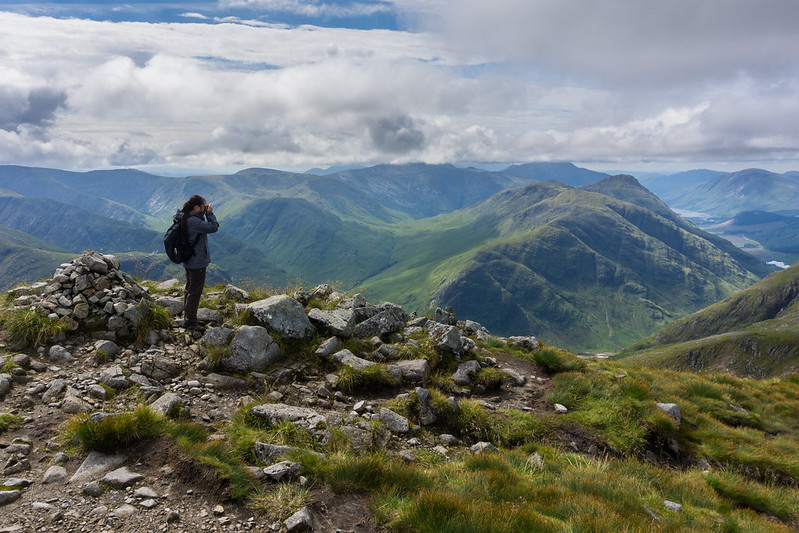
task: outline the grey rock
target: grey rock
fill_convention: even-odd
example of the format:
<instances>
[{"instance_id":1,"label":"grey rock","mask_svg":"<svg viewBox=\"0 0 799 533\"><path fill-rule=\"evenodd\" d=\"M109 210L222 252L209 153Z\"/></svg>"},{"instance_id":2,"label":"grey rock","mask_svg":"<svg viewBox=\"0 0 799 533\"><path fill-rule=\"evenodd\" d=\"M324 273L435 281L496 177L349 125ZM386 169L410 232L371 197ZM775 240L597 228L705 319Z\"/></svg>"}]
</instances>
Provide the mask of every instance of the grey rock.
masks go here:
<instances>
[{"instance_id":1,"label":"grey rock","mask_svg":"<svg viewBox=\"0 0 799 533\"><path fill-rule=\"evenodd\" d=\"M249 385L247 381L231 376L222 375L214 373L212 373L204 378L205 383L209 384L214 386L215 390L238 390L247 389Z\"/></svg>"},{"instance_id":2,"label":"grey rock","mask_svg":"<svg viewBox=\"0 0 799 533\"><path fill-rule=\"evenodd\" d=\"M99 400L104 401L106 400L107 394L106 389L100 385L94 384L96 385L90 385L87 390L88 395Z\"/></svg>"},{"instance_id":3,"label":"grey rock","mask_svg":"<svg viewBox=\"0 0 799 533\"><path fill-rule=\"evenodd\" d=\"M177 417L184 404L183 401L179 395L175 393L170 392L162 395L149 406L156 412L169 417Z\"/></svg>"},{"instance_id":4,"label":"grey rock","mask_svg":"<svg viewBox=\"0 0 799 533\"><path fill-rule=\"evenodd\" d=\"M354 331L355 336L363 338L369 338L375 336L379 337L386 334L400 331L404 328L409 316L401 307L389 303L385 303L380 306L377 314L357 324Z\"/></svg>"},{"instance_id":5,"label":"grey rock","mask_svg":"<svg viewBox=\"0 0 799 533\"><path fill-rule=\"evenodd\" d=\"M264 468L264 473L269 481L275 482L279 482L285 479L293 478L299 475L303 469L302 465L287 460L276 463Z\"/></svg>"},{"instance_id":6,"label":"grey rock","mask_svg":"<svg viewBox=\"0 0 799 533\"><path fill-rule=\"evenodd\" d=\"M0 507L14 502L19 499L21 495L21 491L17 490L4 490L0 492Z\"/></svg>"},{"instance_id":7,"label":"grey rock","mask_svg":"<svg viewBox=\"0 0 799 533\"><path fill-rule=\"evenodd\" d=\"M156 499L160 497L152 488L144 486L139 488L134 491L134 497L142 499Z\"/></svg>"},{"instance_id":8,"label":"grey rock","mask_svg":"<svg viewBox=\"0 0 799 533\"><path fill-rule=\"evenodd\" d=\"M144 479L142 475L131 471L126 467L123 466L106 474L103 478L100 479L100 483L108 486L114 489L120 490L132 485Z\"/></svg>"},{"instance_id":9,"label":"grey rock","mask_svg":"<svg viewBox=\"0 0 799 533\"><path fill-rule=\"evenodd\" d=\"M173 360L163 355L157 354L149 361L143 361L141 365L141 373L150 378L157 381L161 381L178 376L181 372L181 367Z\"/></svg>"},{"instance_id":10,"label":"grey rock","mask_svg":"<svg viewBox=\"0 0 799 533\"><path fill-rule=\"evenodd\" d=\"M433 410L431 404L431 395L428 390L420 387L416 387L415 392L419 401L419 419L420 425L425 426L434 424L437 420L437 416Z\"/></svg>"},{"instance_id":11,"label":"grey rock","mask_svg":"<svg viewBox=\"0 0 799 533\"><path fill-rule=\"evenodd\" d=\"M169 311L172 316L176 316L180 315L183 311L183 303L182 299L171 297L163 296L156 299L155 302L158 305L165 308Z\"/></svg>"},{"instance_id":12,"label":"grey rock","mask_svg":"<svg viewBox=\"0 0 799 533\"><path fill-rule=\"evenodd\" d=\"M26 479L20 478L8 478L3 481L0 484L6 487L14 487L25 488L29 487L32 483L31 481Z\"/></svg>"},{"instance_id":13,"label":"grey rock","mask_svg":"<svg viewBox=\"0 0 799 533\"><path fill-rule=\"evenodd\" d=\"M343 348L343 342L337 337L333 336L324 341L317 349L314 353L318 356L327 358Z\"/></svg>"},{"instance_id":14,"label":"grey rock","mask_svg":"<svg viewBox=\"0 0 799 533\"><path fill-rule=\"evenodd\" d=\"M201 348L212 346L226 346L231 342L231 337L234 333L234 330L228 327L223 326L221 327L213 327L208 329L199 341L199 344Z\"/></svg>"},{"instance_id":15,"label":"grey rock","mask_svg":"<svg viewBox=\"0 0 799 533\"><path fill-rule=\"evenodd\" d=\"M170 279L165 281L158 284L155 288L159 290L169 290L182 285L181 281L175 278Z\"/></svg>"},{"instance_id":16,"label":"grey rock","mask_svg":"<svg viewBox=\"0 0 799 533\"><path fill-rule=\"evenodd\" d=\"M428 336L433 339L436 350L445 353L453 353L459 355L463 353L463 341L461 337L460 330L455 326L442 324L435 322L428 322L427 326L428 332Z\"/></svg>"},{"instance_id":17,"label":"grey rock","mask_svg":"<svg viewBox=\"0 0 799 533\"><path fill-rule=\"evenodd\" d=\"M370 452L374 445L374 436L372 432L361 428L350 426L343 426L339 429L347 438L353 451L360 455L364 455Z\"/></svg>"},{"instance_id":18,"label":"grey rock","mask_svg":"<svg viewBox=\"0 0 799 533\"><path fill-rule=\"evenodd\" d=\"M79 414L89 412L93 410L93 407L82 399L79 392L75 389L69 386L65 395L61 408L64 413L71 414Z\"/></svg>"},{"instance_id":19,"label":"grey rock","mask_svg":"<svg viewBox=\"0 0 799 533\"><path fill-rule=\"evenodd\" d=\"M84 266L91 272L102 274L108 273L109 269L108 263L103 258L103 256L95 252L86 251L78 258L73 261L74 264Z\"/></svg>"},{"instance_id":20,"label":"grey rock","mask_svg":"<svg viewBox=\"0 0 799 533\"><path fill-rule=\"evenodd\" d=\"M488 442L481 441L477 443L470 448L473 454L477 455L481 454L492 453L498 453L499 450L492 444Z\"/></svg>"},{"instance_id":21,"label":"grey rock","mask_svg":"<svg viewBox=\"0 0 799 533\"><path fill-rule=\"evenodd\" d=\"M67 471L64 467L60 466L51 466L45 473L42 480L42 484L47 484L56 483L64 481L67 477Z\"/></svg>"},{"instance_id":22,"label":"grey rock","mask_svg":"<svg viewBox=\"0 0 799 533\"><path fill-rule=\"evenodd\" d=\"M507 343L509 347L520 347L528 351L535 351L539 349L539 344L535 336L513 336L508 338Z\"/></svg>"},{"instance_id":23,"label":"grey rock","mask_svg":"<svg viewBox=\"0 0 799 533\"><path fill-rule=\"evenodd\" d=\"M197 318L199 322L208 323L222 323L224 319L222 314L219 311L210 309L209 308L199 307L197 313Z\"/></svg>"},{"instance_id":24,"label":"grey rock","mask_svg":"<svg viewBox=\"0 0 799 533\"><path fill-rule=\"evenodd\" d=\"M250 297L248 292L233 285L228 284L224 291L224 297L232 299L236 301L242 301L246 300Z\"/></svg>"},{"instance_id":25,"label":"grey rock","mask_svg":"<svg viewBox=\"0 0 799 533\"><path fill-rule=\"evenodd\" d=\"M410 424L407 418L387 408L381 408L379 414L380 419L392 433L398 433L403 434L410 431Z\"/></svg>"},{"instance_id":26,"label":"grey rock","mask_svg":"<svg viewBox=\"0 0 799 533\"><path fill-rule=\"evenodd\" d=\"M293 451L298 449L294 447L269 444L256 441L254 448L255 455L258 460L265 464L270 464L275 460L284 457Z\"/></svg>"},{"instance_id":27,"label":"grey rock","mask_svg":"<svg viewBox=\"0 0 799 533\"><path fill-rule=\"evenodd\" d=\"M324 417L316 411L312 409L293 406L282 404L261 404L250 409L253 415L261 417L273 423L281 421L288 421L298 426L310 429L315 429L327 426L326 421Z\"/></svg>"},{"instance_id":28,"label":"grey rock","mask_svg":"<svg viewBox=\"0 0 799 533\"><path fill-rule=\"evenodd\" d=\"M554 407L556 413L560 414L564 414L568 412L568 408L561 404L555 402Z\"/></svg>"},{"instance_id":29,"label":"grey rock","mask_svg":"<svg viewBox=\"0 0 799 533\"><path fill-rule=\"evenodd\" d=\"M58 345L52 345L48 352L48 356L50 360L55 363L63 364L67 363L71 363L75 361L75 359L70 353L67 349L62 346Z\"/></svg>"},{"instance_id":30,"label":"grey rock","mask_svg":"<svg viewBox=\"0 0 799 533\"><path fill-rule=\"evenodd\" d=\"M121 351L120 347L114 342L109 340L100 340L94 343L94 348L95 352L101 351L105 353L109 360L113 360L117 358Z\"/></svg>"},{"instance_id":31,"label":"grey rock","mask_svg":"<svg viewBox=\"0 0 799 533\"><path fill-rule=\"evenodd\" d=\"M408 360L400 361L387 367L388 372L401 383L405 383L426 386L431 372L428 361L424 359L417 359L415 360Z\"/></svg>"},{"instance_id":32,"label":"grey rock","mask_svg":"<svg viewBox=\"0 0 799 533\"><path fill-rule=\"evenodd\" d=\"M458 367L456 371L452 376L453 381L458 385L463 386L470 384L474 376L481 371L480 363L475 360L471 360L461 363Z\"/></svg>"},{"instance_id":33,"label":"grey rock","mask_svg":"<svg viewBox=\"0 0 799 533\"><path fill-rule=\"evenodd\" d=\"M307 507L304 507L283 522L283 524L288 532L301 531L310 531L314 529L314 524L312 515L310 511Z\"/></svg>"},{"instance_id":34,"label":"grey rock","mask_svg":"<svg viewBox=\"0 0 799 533\"><path fill-rule=\"evenodd\" d=\"M456 437L450 434L442 434L438 437L441 443L446 446L454 446L460 444L460 440Z\"/></svg>"},{"instance_id":35,"label":"grey rock","mask_svg":"<svg viewBox=\"0 0 799 533\"><path fill-rule=\"evenodd\" d=\"M308 317L311 322L329 331L334 335L347 338L352 336L355 326L355 315L353 311L349 309L336 309L329 311L313 308L308 312Z\"/></svg>"},{"instance_id":36,"label":"grey rock","mask_svg":"<svg viewBox=\"0 0 799 533\"><path fill-rule=\"evenodd\" d=\"M335 362L351 367L358 370L363 370L375 364L374 362L363 359L354 355L351 351L344 349L334 354L331 359Z\"/></svg>"},{"instance_id":37,"label":"grey rock","mask_svg":"<svg viewBox=\"0 0 799 533\"><path fill-rule=\"evenodd\" d=\"M282 335L289 338L308 340L313 334L314 330L301 304L287 295L278 295L251 303L248 307L259 322L273 329Z\"/></svg>"},{"instance_id":38,"label":"grey rock","mask_svg":"<svg viewBox=\"0 0 799 533\"><path fill-rule=\"evenodd\" d=\"M674 403L656 403L656 406L664 412L678 424L680 424L681 420L681 413L678 404Z\"/></svg>"},{"instance_id":39,"label":"grey rock","mask_svg":"<svg viewBox=\"0 0 799 533\"><path fill-rule=\"evenodd\" d=\"M98 481L93 481L83 485L81 488L82 492L88 496L96 498L103 494L104 490Z\"/></svg>"},{"instance_id":40,"label":"grey rock","mask_svg":"<svg viewBox=\"0 0 799 533\"><path fill-rule=\"evenodd\" d=\"M123 372L122 368L118 365L114 365L103 370L100 374L98 379L100 383L105 384L117 390L126 389L130 384Z\"/></svg>"},{"instance_id":41,"label":"grey rock","mask_svg":"<svg viewBox=\"0 0 799 533\"><path fill-rule=\"evenodd\" d=\"M517 386L522 386L526 383L526 378L520 373L516 370L512 368L502 368L501 371L511 377Z\"/></svg>"},{"instance_id":42,"label":"grey rock","mask_svg":"<svg viewBox=\"0 0 799 533\"><path fill-rule=\"evenodd\" d=\"M144 508L146 509L150 509L154 508L157 504L156 500L151 498L150 499L146 499L140 502L139 505Z\"/></svg>"},{"instance_id":43,"label":"grey rock","mask_svg":"<svg viewBox=\"0 0 799 533\"><path fill-rule=\"evenodd\" d=\"M52 402L58 398L65 390L67 385L65 380L58 378L51 382L49 387L42 396L43 403L48 404Z\"/></svg>"},{"instance_id":44,"label":"grey rock","mask_svg":"<svg viewBox=\"0 0 799 533\"><path fill-rule=\"evenodd\" d=\"M11 390L11 386L12 380L8 374L0 374L0 399L4 398Z\"/></svg>"},{"instance_id":45,"label":"grey rock","mask_svg":"<svg viewBox=\"0 0 799 533\"><path fill-rule=\"evenodd\" d=\"M87 457L69 481L72 484L77 484L95 480L104 474L116 468L122 464L127 460L126 456L119 454L110 455L95 451L91 451Z\"/></svg>"},{"instance_id":46,"label":"grey rock","mask_svg":"<svg viewBox=\"0 0 799 533\"><path fill-rule=\"evenodd\" d=\"M683 509L682 505L668 500L664 500L664 506L669 509L678 513L681 513Z\"/></svg>"},{"instance_id":47,"label":"grey rock","mask_svg":"<svg viewBox=\"0 0 799 533\"><path fill-rule=\"evenodd\" d=\"M265 328L258 326L242 326L235 334L230 344L230 356L222 359L221 366L226 369L236 372L244 372L251 371L260 372L265 370L271 364L282 358L282 354L279 345L274 341Z\"/></svg>"},{"instance_id":48,"label":"grey rock","mask_svg":"<svg viewBox=\"0 0 799 533\"><path fill-rule=\"evenodd\" d=\"M120 518L129 518L136 513L136 508L129 504L124 504L113 510L113 516Z\"/></svg>"}]
</instances>

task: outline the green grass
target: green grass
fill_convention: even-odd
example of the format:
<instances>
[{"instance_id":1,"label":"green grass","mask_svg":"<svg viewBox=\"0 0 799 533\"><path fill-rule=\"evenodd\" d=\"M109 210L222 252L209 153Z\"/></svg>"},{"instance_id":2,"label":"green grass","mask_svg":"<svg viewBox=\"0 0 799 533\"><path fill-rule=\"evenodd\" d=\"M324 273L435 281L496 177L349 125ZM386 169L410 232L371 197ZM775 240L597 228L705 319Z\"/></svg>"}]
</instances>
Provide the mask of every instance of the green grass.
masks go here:
<instances>
[{"instance_id":1,"label":"green grass","mask_svg":"<svg viewBox=\"0 0 799 533\"><path fill-rule=\"evenodd\" d=\"M342 366L339 372L339 378L338 387L345 393L359 392L380 390L386 388L395 387L398 383L391 375L383 364L377 363L364 369L356 369L346 365Z\"/></svg>"},{"instance_id":2,"label":"green grass","mask_svg":"<svg viewBox=\"0 0 799 533\"><path fill-rule=\"evenodd\" d=\"M25 309L14 311L6 311L0 318L0 326L9 336L13 342L22 342L33 348L40 346L54 336L67 330L67 323L57 320L51 319L35 309Z\"/></svg>"},{"instance_id":3,"label":"green grass","mask_svg":"<svg viewBox=\"0 0 799 533\"><path fill-rule=\"evenodd\" d=\"M0 415L0 435L1 435L10 429L14 429L18 428L22 426L23 418L22 416L17 414L12 414L4 413Z\"/></svg>"},{"instance_id":4,"label":"green grass","mask_svg":"<svg viewBox=\"0 0 799 533\"><path fill-rule=\"evenodd\" d=\"M586 367L586 362L570 352L551 347L543 346L541 348L533 352L529 355L522 355L522 358L534 361L552 373L580 371Z\"/></svg>"},{"instance_id":5,"label":"green grass","mask_svg":"<svg viewBox=\"0 0 799 533\"><path fill-rule=\"evenodd\" d=\"M297 511L313 502L310 489L293 483L280 483L273 487L259 487L250 498L250 507L261 514L263 519L271 523L283 521Z\"/></svg>"},{"instance_id":6,"label":"green grass","mask_svg":"<svg viewBox=\"0 0 799 533\"><path fill-rule=\"evenodd\" d=\"M96 422L92 421L89 414L84 414L71 418L67 425L64 436L65 442L76 440L83 451L90 451L94 450L106 453L112 453L129 446L137 441L159 435L163 430L163 418L146 406L142 405L129 413L122 413L103 418Z\"/></svg>"},{"instance_id":7,"label":"green grass","mask_svg":"<svg viewBox=\"0 0 799 533\"><path fill-rule=\"evenodd\" d=\"M150 304L143 301L139 305L143 311L143 315L137 326L136 333L136 337L137 341L141 341L147 336L150 331L164 329L170 324L172 317L170 313L166 308L156 304Z\"/></svg>"}]
</instances>

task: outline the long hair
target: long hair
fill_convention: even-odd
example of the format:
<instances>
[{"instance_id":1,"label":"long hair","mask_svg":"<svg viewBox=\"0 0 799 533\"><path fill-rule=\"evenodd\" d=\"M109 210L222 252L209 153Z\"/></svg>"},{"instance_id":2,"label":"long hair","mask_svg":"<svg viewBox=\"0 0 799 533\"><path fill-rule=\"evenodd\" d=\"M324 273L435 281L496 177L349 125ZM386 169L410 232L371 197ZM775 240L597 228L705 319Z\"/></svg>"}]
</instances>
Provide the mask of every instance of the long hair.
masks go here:
<instances>
[{"instance_id":1,"label":"long hair","mask_svg":"<svg viewBox=\"0 0 799 533\"><path fill-rule=\"evenodd\" d=\"M198 195L192 195L188 201L184 203L182 208L181 227L181 231L185 234L187 234L187 221L190 214L194 207L199 206L203 206L205 203L205 199Z\"/></svg>"}]
</instances>

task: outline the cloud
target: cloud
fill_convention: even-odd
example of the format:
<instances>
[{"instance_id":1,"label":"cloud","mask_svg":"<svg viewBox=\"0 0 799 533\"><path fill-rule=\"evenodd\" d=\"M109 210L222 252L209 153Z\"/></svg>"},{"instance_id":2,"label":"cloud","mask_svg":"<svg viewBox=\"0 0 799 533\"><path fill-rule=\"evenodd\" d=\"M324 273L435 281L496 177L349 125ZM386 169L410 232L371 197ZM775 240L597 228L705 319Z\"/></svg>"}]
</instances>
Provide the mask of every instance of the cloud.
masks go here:
<instances>
[{"instance_id":1,"label":"cloud","mask_svg":"<svg viewBox=\"0 0 799 533\"><path fill-rule=\"evenodd\" d=\"M381 151L396 154L405 154L412 151L417 150L423 146L425 139L424 133L415 127L414 120L410 117L406 115L382 118L371 121L369 125L369 134L375 146Z\"/></svg>"},{"instance_id":2,"label":"cloud","mask_svg":"<svg viewBox=\"0 0 799 533\"><path fill-rule=\"evenodd\" d=\"M220 4L227 8L240 8L244 7L261 10L284 12L314 17L329 17L338 18L368 16L380 13L389 13L393 11L391 2L367 1L362 2L354 1L347 2L335 1L326 2L315 0L221 0Z\"/></svg>"},{"instance_id":3,"label":"cloud","mask_svg":"<svg viewBox=\"0 0 799 533\"><path fill-rule=\"evenodd\" d=\"M53 122L57 110L64 107L66 96L64 92L50 89L44 87L32 89L28 91L16 89L11 87L0 87L0 128L9 131L14 131L23 126L38 128L46 127Z\"/></svg>"}]
</instances>

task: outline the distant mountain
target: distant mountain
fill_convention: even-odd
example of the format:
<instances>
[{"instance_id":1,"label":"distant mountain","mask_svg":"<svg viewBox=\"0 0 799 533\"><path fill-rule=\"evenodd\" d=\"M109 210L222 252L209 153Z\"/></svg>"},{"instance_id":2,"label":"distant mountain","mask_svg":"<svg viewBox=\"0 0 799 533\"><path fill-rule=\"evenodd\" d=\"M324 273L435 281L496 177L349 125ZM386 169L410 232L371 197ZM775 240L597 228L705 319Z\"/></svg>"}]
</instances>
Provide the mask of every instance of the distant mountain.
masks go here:
<instances>
[{"instance_id":1,"label":"distant mountain","mask_svg":"<svg viewBox=\"0 0 799 533\"><path fill-rule=\"evenodd\" d=\"M5 290L19 283L37 281L51 276L58 265L73 258L74 254L67 253L61 248L5 226L0 226L0 290Z\"/></svg>"},{"instance_id":2,"label":"distant mountain","mask_svg":"<svg viewBox=\"0 0 799 533\"><path fill-rule=\"evenodd\" d=\"M757 242L768 250L793 254L799 254L799 217L790 217L763 211L746 211L723 223L706 228L709 231L723 236L740 235Z\"/></svg>"},{"instance_id":3,"label":"distant mountain","mask_svg":"<svg viewBox=\"0 0 799 533\"><path fill-rule=\"evenodd\" d=\"M683 191L676 190L662 197L671 207L707 213L720 217L731 218L740 212L756 210L767 211L777 211L787 209L795 209L799 202L799 178L757 169L748 169L728 174L723 174L709 181Z\"/></svg>"},{"instance_id":4,"label":"distant mountain","mask_svg":"<svg viewBox=\"0 0 799 533\"><path fill-rule=\"evenodd\" d=\"M634 345L620 354L625 364L655 366L698 371L729 372L737 375L761 378L799 372L799 262L786 270L774 273L758 283L698 312L670 323L658 332Z\"/></svg>"},{"instance_id":5,"label":"distant mountain","mask_svg":"<svg viewBox=\"0 0 799 533\"><path fill-rule=\"evenodd\" d=\"M554 180L572 186L579 186L588 185L607 178L608 174L594 171L579 167L567 162L538 162L510 166L501 172L531 181L543 181Z\"/></svg>"},{"instance_id":6,"label":"distant mountain","mask_svg":"<svg viewBox=\"0 0 799 533\"><path fill-rule=\"evenodd\" d=\"M617 349L637 340L672 319L709 304L751 284L769 271L766 266L722 239L706 233L675 215L632 177L612 177L589 188L578 189L555 182L545 182L502 192L471 208L416 223L398 236L391 258L397 263L364 283L364 288L391 301L417 308L432 305L449 305L497 333L528 332L573 349Z\"/></svg>"},{"instance_id":7,"label":"distant mountain","mask_svg":"<svg viewBox=\"0 0 799 533\"><path fill-rule=\"evenodd\" d=\"M652 174L640 178L640 183L657 196L662 197L668 195L673 191L679 191L683 192L688 188L711 180L725 173L720 171L705 169L696 169L672 174Z\"/></svg>"}]
</instances>

